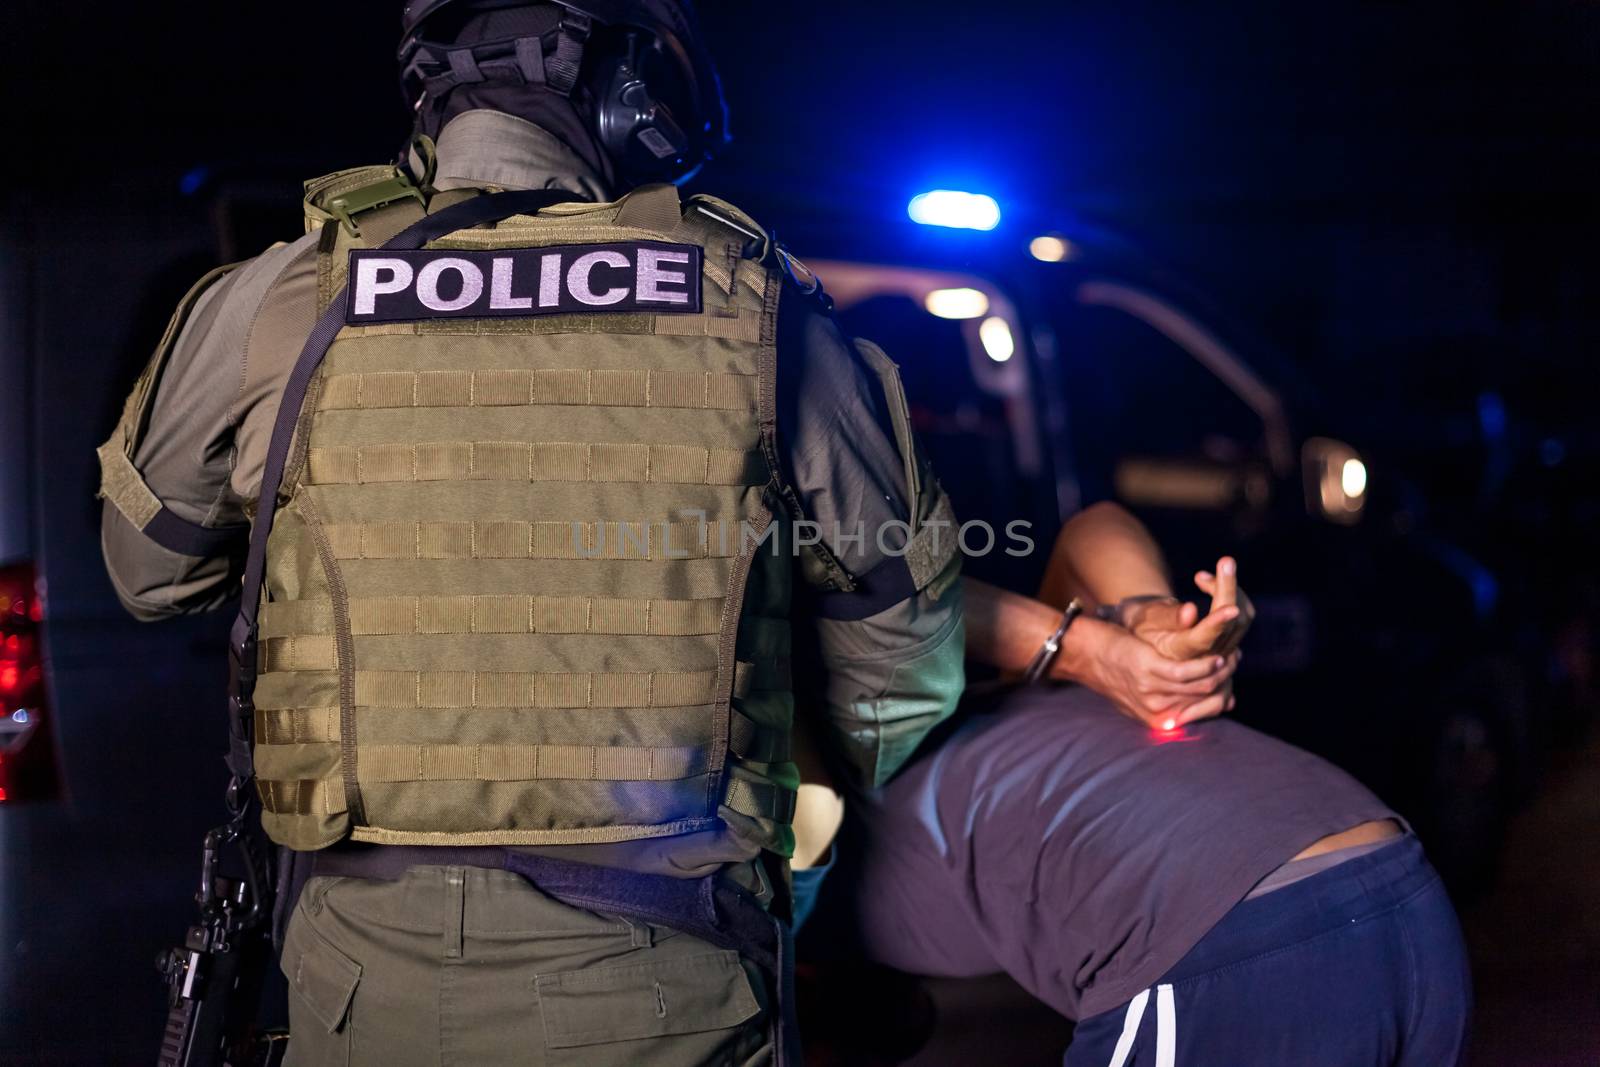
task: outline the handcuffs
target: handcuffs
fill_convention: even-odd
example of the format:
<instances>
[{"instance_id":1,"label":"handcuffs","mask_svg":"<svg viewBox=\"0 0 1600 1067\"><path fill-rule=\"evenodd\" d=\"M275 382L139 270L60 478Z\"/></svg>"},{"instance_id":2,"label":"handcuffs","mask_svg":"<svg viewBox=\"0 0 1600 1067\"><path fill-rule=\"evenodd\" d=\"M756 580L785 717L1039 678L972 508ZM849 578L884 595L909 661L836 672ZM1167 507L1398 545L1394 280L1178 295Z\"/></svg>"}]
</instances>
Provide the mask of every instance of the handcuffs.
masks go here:
<instances>
[{"instance_id":1,"label":"handcuffs","mask_svg":"<svg viewBox=\"0 0 1600 1067\"><path fill-rule=\"evenodd\" d=\"M1064 610L1060 623L1034 656L1022 675L1024 684L1034 684L1047 673L1059 654L1065 634L1075 620L1089 609L1081 598L1074 597ZM1097 619L1127 628L1127 609L1133 606L1155 602L1178 603L1177 598L1158 594L1128 596L1115 604L1099 605L1092 610Z\"/></svg>"}]
</instances>

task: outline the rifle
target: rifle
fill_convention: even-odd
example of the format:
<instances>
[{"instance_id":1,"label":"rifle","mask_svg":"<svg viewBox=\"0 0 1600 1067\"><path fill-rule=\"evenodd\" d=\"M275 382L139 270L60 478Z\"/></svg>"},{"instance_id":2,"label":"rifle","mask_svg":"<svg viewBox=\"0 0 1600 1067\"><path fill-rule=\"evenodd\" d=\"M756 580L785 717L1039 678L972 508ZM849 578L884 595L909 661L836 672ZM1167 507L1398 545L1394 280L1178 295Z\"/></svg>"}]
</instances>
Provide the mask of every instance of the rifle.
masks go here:
<instances>
[{"instance_id":1,"label":"rifle","mask_svg":"<svg viewBox=\"0 0 1600 1067\"><path fill-rule=\"evenodd\" d=\"M167 983L169 1009L158 1062L159 1067L271 1067L281 1062L287 1046L287 1032L259 1030L255 1025L264 977L274 955L271 936L273 892L269 854L256 833L257 822L251 818L248 781L234 776L227 791L230 820L205 835L200 885L195 898L199 908L198 921L188 929L183 945L163 953L156 962Z\"/></svg>"}]
</instances>

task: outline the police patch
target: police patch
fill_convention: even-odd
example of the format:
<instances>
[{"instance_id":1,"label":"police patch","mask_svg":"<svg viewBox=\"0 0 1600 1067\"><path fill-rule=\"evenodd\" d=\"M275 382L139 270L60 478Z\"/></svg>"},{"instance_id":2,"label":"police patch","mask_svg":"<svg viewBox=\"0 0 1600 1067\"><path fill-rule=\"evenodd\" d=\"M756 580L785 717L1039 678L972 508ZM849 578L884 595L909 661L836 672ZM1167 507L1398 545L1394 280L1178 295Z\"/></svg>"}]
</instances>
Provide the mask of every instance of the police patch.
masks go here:
<instances>
[{"instance_id":1,"label":"police patch","mask_svg":"<svg viewBox=\"0 0 1600 1067\"><path fill-rule=\"evenodd\" d=\"M582 312L700 313L702 249L697 245L637 241L495 250L352 250L344 321L353 324L441 318L484 318Z\"/></svg>"}]
</instances>

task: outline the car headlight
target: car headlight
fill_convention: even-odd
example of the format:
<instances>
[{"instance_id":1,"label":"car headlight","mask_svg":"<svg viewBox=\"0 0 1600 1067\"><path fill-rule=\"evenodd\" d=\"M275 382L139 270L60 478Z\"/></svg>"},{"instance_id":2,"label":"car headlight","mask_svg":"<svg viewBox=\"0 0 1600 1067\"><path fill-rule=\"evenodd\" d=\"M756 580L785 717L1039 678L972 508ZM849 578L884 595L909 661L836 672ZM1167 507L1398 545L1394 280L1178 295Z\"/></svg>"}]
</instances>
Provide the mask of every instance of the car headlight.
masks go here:
<instances>
[{"instance_id":1,"label":"car headlight","mask_svg":"<svg viewBox=\"0 0 1600 1067\"><path fill-rule=\"evenodd\" d=\"M1359 521L1365 506L1368 483L1368 471L1365 463L1351 446L1339 440L1327 438L1313 438L1304 443L1303 462L1308 510L1330 521L1348 525Z\"/></svg>"}]
</instances>

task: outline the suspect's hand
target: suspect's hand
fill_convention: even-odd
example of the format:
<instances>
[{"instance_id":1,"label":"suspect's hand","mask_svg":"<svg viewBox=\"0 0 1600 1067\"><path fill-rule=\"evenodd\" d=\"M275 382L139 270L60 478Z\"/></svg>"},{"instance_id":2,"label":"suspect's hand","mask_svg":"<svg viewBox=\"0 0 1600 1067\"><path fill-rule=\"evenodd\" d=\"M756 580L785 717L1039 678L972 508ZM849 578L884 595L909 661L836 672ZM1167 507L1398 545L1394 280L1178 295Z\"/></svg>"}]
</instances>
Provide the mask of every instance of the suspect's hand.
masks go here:
<instances>
[{"instance_id":1,"label":"suspect's hand","mask_svg":"<svg viewBox=\"0 0 1600 1067\"><path fill-rule=\"evenodd\" d=\"M1210 653L1225 655L1234 652L1254 616L1253 607L1237 585L1237 565L1231 557L1222 557L1215 576L1210 572L1198 572L1195 583L1213 598L1209 612L1201 619L1196 605L1169 600L1130 604L1125 610L1125 621L1129 631L1171 659L1184 660Z\"/></svg>"},{"instance_id":2,"label":"suspect's hand","mask_svg":"<svg viewBox=\"0 0 1600 1067\"><path fill-rule=\"evenodd\" d=\"M1210 618L1226 612L1229 616L1220 634L1207 650L1225 654L1238 648L1254 619L1255 611L1250 599L1238 585L1237 576L1238 567L1234 559L1227 556L1220 558L1216 573L1201 571L1195 575L1195 585L1212 597Z\"/></svg>"},{"instance_id":3,"label":"suspect's hand","mask_svg":"<svg viewBox=\"0 0 1600 1067\"><path fill-rule=\"evenodd\" d=\"M1237 653L1226 656L1207 654L1182 660L1169 659L1149 643L1116 626L1089 619L1080 619L1073 627L1083 627L1074 657L1057 661L1053 676L1079 681L1110 699L1124 714L1154 728L1165 728L1220 714L1232 707L1231 678L1238 661Z\"/></svg>"}]
</instances>

